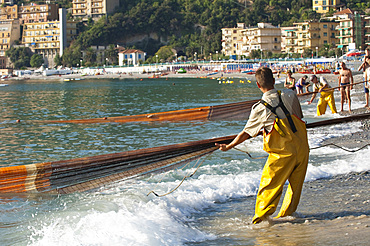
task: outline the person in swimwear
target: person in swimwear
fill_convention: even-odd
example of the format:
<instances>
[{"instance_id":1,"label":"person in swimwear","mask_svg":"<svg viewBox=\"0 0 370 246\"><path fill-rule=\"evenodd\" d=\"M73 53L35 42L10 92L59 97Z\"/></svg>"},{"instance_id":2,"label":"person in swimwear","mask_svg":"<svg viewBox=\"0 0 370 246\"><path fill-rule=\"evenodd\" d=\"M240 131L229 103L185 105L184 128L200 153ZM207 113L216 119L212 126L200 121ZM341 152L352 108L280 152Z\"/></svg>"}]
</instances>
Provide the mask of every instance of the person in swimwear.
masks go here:
<instances>
[{"instance_id":1,"label":"person in swimwear","mask_svg":"<svg viewBox=\"0 0 370 246\"><path fill-rule=\"evenodd\" d=\"M295 84L296 88L297 94L302 94L303 92L303 88L305 88L306 92L309 92L308 88L310 85L310 84L307 80L308 76L306 75L303 76L303 77L299 79L297 83Z\"/></svg>"},{"instance_id":2,"label":"person in swimwear","mask_svg":"<svg viewBox=\"0 0 370 246\"><path fill-rule=\"evenodd\" d=\"M365 50L365 55L363 63L362 63L358 69L358 71L359 71L363 70L364 84L365 100L366 102L365 107L369 108L369 88L370 84L368 80L370 79L370 50L368 49Z\"/></svg>"},{"instance_id":3,"label":"person in swimwear","mask_svg":"<svg viewBox=\"0 0 370 246\"><path fill-rule=\"evenodd\" d=\"M288 89L280 91L274 88L275 81L271 69L264 67L260 67L255 74L257 87L263 92L262 100L253 106L248 120L244 128L234 139L230 144L215 144L222 151L227 151L233 148L237 145L252 137L256 137L263 129L264 150L270 154L263 169L259 188L256 199L255 214L252 221L255 225L265 220L269 220L269 216L273 214L276 210L286 182L288 179L289 184L279 213L276 218L292 215L296 211L300 198L303 185L308 164L309 154L309 150L306 126L302 120L303 115L297 95L292 90Z\"/></svg>"},{"instance_id":4,"label":"person in swimwear","mask_svg":"<svg viewBox=\"0 0 370 246\"><path fill-rule=\"evenodd\" d=\"M353 78L351 70L347 68L345 63L341 61L340 66L341 64L341 68L339 71L338 86L340 87L341 99L341 112L343 111L344 103L347 98L348 103L349 111L350 113L351 111L351 103L350 90L352 90L353 86Z\"/></svg>"},{"instance_id":5,"label":"person in swimwear","mask_svg":"<svg viewBox=\"0 0 370 246\"><path fill-rule=\"evenodd\" d=\"M292 77L292 71L290 70L287 71L287 76L288 76L285 81L284 86L285 88L290 89L294 91L295 91L296 87L295 89L295 79L296 78Z\"/></svg>"},{"instance_id":6,"label":"person in swimwear","mask_svg":"<svg viewBox=\"0 0 370 246\"><path fill-rule=\"evenodd\" d=\"M313 92L314 92L311 99L307 104L311 104L316 96L316 93L320 92L320 97L317 106L317 115L319 116L323 114L325 114L327 106L328 104L333 114L337 112L335 104L334 93L334 91L330 86L324 77L322 77L318 78L315 74L310 77L310 81L315 84L313 84Z\"/></svg>"}]
</instances>

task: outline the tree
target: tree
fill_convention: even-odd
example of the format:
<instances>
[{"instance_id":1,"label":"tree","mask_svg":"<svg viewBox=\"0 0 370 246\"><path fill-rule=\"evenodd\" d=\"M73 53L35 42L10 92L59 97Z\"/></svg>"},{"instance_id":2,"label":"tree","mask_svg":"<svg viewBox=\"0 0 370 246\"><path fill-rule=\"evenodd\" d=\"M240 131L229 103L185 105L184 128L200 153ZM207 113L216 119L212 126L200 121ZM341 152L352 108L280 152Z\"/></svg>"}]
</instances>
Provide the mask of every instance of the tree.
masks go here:
<instances>
[{"instance_id":1,"label":"tree","mask_svg":"<svg viewBox=\"0 0 370 246\"><path fill-rule=\"evenodd\" d=\"M108 58L109 62L113 64L117 64L118 57L118 53L117 50L113 44L110 44L108 48L105 53L105 57Z\"/></svg>"},{"instance_id":2,"label":"tree","mask_svg":"<svg viewBox=\"0 0 370 246\"><path fill-rule=\"evenodd\" d=\"M39 54L36 54L32 55L30 62L31 67L37 67L37 68L41 66L44 62L43 56Z\"/></svg>"},{"instance_id":3,"label":"tree","mask_svg":"<svg viewBox=\"0 0 370 246\"><path fill-rule=\"evenodd\" d=\"M80 63L81 58L82 60L81 53L81 48L78 44L77 46L71 44L70 47L66 48L64 51L62 58L62 62L64 66L75 66Z\"/></svg>"},{"instance_id":4,"label":"tree","mask_svg":"<svg viewBox=\"0 0 370 246\"><path fill-rule=\"evenodd\" d=\"M16 48L12 47L6 51L6 56L10 58L11 62L12 62L15 69L18 69L24 67L29 67L30 65L31 56L33 55L32 51L27 47L22 47Z\"/></svg>"},{"instance_id":5,"label":"tree","mask_svg":"<svg viewBox=\"0 0 370 246\"><path fill-rule=\"evenodd\" d=\"M162 46L157 52L155 55L158 55L159 60L162 60L169 61L174 59L172 58L176 55L175 54L170 46Z\"/></svg>"},{"instance_id":6,"label":"tree","mask_svg":"<svg viewBox=\"0 0 370 246\"><path fill-rule=\"evenodd\" d=\"M59 54L58 52L54 58L54 62L56 66L58 66L62 65L62 59Z\"/></svg>"}]
</instances>

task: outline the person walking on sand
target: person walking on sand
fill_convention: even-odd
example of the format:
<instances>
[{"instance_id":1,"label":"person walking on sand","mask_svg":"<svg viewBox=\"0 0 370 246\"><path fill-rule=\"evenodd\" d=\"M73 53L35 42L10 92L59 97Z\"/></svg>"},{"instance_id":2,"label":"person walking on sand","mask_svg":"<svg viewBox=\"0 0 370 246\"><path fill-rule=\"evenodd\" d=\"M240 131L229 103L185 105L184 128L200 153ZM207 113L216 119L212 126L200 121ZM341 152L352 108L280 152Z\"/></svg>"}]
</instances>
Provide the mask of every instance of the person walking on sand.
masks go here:
<instances>
[{"instance_id":1,"label":"person walking on sand","mask_svg":"<svg viewBox=\"0 0 370 246\"><path fill-rule=\"evenodd\" d=\"M340 66L341 64L341 68L339 71L338 86L340 87L341 99L341 112L343 112L343 109L345 100L346 98L348 102L349 112L351 112L351 103L350 90L352 90L353 86L353 78L351 70L347 68L345 63L341 61Z\"/></svg>"},{"instance_id":2,"label":"person walking on sand","mask_svg":"<svg viewBox=\"0 0 370 246\"><path fill-rule=\"evenodd\" d=\"M320 77L318 81L318 76L314 75L313 74L310 78L310 81L314 83L313 88L313 94L310 101L309 100L308 104L311 104L316 96L316 92L321 94L317 105L317 115L319 116L323 114L325 114L327 106L328 104L333 114L337 112L335 104L334 93L334 91L330 86L324 77Z\"/></svg>"},{"instance_id":3,"label":"person walking on sand","mask_svg":"<svg viewBox=\"0 0 370 246\"><path fill-rule=\"evenodd\" d=\"M365 50L365 55L363 63L362 63L358 69L358 71L364 70L363 71L364 86L365 98L365 103L366 101L365 107L368 108L369 108L369 86L370 84L368 80L370 79L370 50L368 49Z\"/></svg>"},{"instance_id":4,"label":"person walking on sand","mask_svg":"<svg viewBox=\"0 0 370 246\"><path fill-rule=\"evenodd\" d=\"M248 120L245 127L235 138L230 144L216 144L221 151L227 151L248 139L252 137L256 137L263 128L264 150L270 154L264 166L256 200L255 213L252 222L256 224L268 219L276 211L283 189L285 183L288 179L289 184L280 210L276 218L292 215L296 210L299 202L308 164L309 152L306 125L302 120L303 116L300 104L297 95L291 90L287 90L279 91L274 88L275 81L271 69L266 67L262 67L257 70L255 75L258 88L263 92L262 100L253 106Z\"/></svg>"},{"instance_id":5,"label":"person walking on sand","mask_svg":"<svg viewBox=\"0 0 370 246\"><path fill-rule=\"evenodd\" d=\"M285 88L290 89L294 91L295 89L295 79L296 78L292 77L292 73L291 70L288 70L287 73L287 77L285 81L284 86Z\"/></svg>"}]
</instances>

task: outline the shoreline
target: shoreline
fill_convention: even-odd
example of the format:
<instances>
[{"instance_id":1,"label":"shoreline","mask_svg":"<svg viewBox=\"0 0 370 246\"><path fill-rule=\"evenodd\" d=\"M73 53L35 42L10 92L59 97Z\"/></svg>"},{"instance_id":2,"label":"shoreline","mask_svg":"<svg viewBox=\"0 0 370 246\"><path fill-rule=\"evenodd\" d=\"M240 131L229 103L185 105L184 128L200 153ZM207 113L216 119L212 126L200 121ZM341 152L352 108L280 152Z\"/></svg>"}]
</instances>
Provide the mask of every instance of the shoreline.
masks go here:
<instances>
[{"instance_id":1,"label":"shoreline","mask_svg":"<svg viewBox=\"0 0 370 246\"><path fill-rule=\"evenodd\" d=\"M72 81L74 80L97 79L152 79L181 78L242 78L251 79L255 78L255 74L250 74L238 72L221 72L213 73L210 71L195 70L191 70L186 73L175 73L173 72L165 73L162 75L157 75L154 73L105 73L97 75L68 74L66 75L51 75L47 76L43 75L26 75L17 77L13 77L6 79L2 79L3 83L14 81L25 81L32 80L30 81L51 80L68 80ZM337 82L338 75L330 74L319 74L316 76L322 76L329 80ZM309 76L313 74L308 74L294 73L293 75L297 80L305 75ZM356 83L355 77L360 76L362 79L362 73L357 73L357 72L353 75ZM284 79L287 75L283 74L278 78L277 78L275 74L275 79L280 79Z\"/></svg>"}]
</instances>

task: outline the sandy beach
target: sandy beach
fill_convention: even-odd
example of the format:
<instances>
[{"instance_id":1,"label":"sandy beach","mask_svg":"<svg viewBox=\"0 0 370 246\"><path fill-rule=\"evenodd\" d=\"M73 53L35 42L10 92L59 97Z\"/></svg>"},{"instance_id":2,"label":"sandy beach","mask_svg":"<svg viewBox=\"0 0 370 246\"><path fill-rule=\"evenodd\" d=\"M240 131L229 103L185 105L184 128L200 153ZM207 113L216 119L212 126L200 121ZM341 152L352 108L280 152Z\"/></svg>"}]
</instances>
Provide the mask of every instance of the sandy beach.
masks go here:
<instances>
[{"instance_id":1,"label":"sandy beach","mask_svg":"<svg viewBox=\"0 0 370 246\"><path fill-rule=\"evenodd\" d=\"M369 186L370 176L369 170L361 173L352 173L333 177L329 179L321 179L305 183L303 190L302 199L299 209L299 214L295 217L289 217L272 221L272 223L264 222L257 226L231 221L235 218L230 215L229 221L232 225L225 223L225 233L231 234L242 242L246 239L245 230L249 237L257 238L256 245L369 245L370 223L370 190ZM68 81L90 79L149 79L153 74L106 74L90 76L77 74L57 76L48 76L34 75L22 77L14 77L1 82L10 84L19 80L32 81L59 80ZM370 143L370 119L362 121L361 131L338 138L333 138L321 144L332 142L350 149L359 148ZM183 74L170 73L160 78L198 78L207 76L208 71L195 71ZM218 73L207 77L217 78L222 77L253 79L255 75L250 75L243 73ZM338 83L338 75L330 74L320 74L329 81L332 87L336 87ZM322 213L310 213L313 203L320 204ZM365 113L370 111L364 108L353 109L353 114ZM354 82L362 82L362 74L356 73L354 77ZM363 91L363 84L357 84L353 90ZM297 73L293 75L297 79L304 75ZM364 100L363 92L357 94ZM344 112L340 115L348 115L348 112ZM338 107L339 98L336 98ZM294 237L294 242L290 240Z\"/></svg>"}]
</instances>

